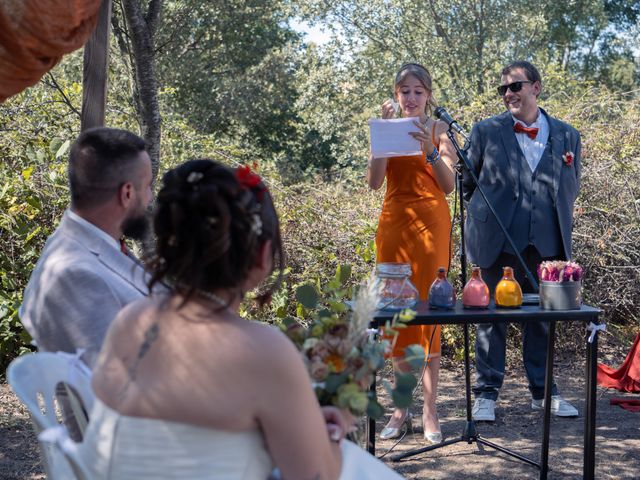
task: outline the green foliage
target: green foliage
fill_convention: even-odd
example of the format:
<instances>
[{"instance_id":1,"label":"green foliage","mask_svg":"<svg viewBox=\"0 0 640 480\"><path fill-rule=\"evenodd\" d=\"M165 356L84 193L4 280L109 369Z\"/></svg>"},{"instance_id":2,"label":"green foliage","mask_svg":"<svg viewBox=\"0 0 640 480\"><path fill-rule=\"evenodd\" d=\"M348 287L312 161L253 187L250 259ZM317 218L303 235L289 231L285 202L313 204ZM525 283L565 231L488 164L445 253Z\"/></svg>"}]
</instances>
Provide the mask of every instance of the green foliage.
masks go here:
<instances>
[{"instance_id":1,"label":"green foliage","mask_svg":"<svg viewBox=\"0 0 640 480\"><path fill-rule=\"evenodd\" d=\"M163 101L167 108L183 117L195 131L204 132L228 139L238 145L246 145L255 157L263 152L278 153L291 160L291 153L300 142L296 125L298 120L294 107L296 91L294 71L297 60L298 35L287 26L280 0L256 1L227 0L219 2L205 2L190 0L164 1L164 16L173 20L162 23L157 33L157 63Z\"/></svg>"},{"instance_id":2,"label":"green foliage","mask_svg":"<svg viewBox=\"0 0 640 480\"><path fill-rule=\"evenodd\" d=\"M468 103L472 97L485 91L501 66L513 59L537 59L544 57L562 66L565 71L578 73L586 79L599 77L611 55L616 55L631 47L640 10L635 2L591 0L563 2L549 0L533 0L526 2L509 2L502 0L427 2L414 2L410 0L308 0L296 3L295 14L315 23L320 19L337 33L335 40L343 58L351 57L353 66L357 69L367 63L368 71L353 71L354 76L369 75L372 91L380 91L379 72L394 71L402 62L419 61L431 68L437 85L448 103Z\"/></svg>"},{"instance_id":3,"label":"green foliage","mask_svg":"<svg viewBox=\"0 0 640 480\"><path fill-rule=\"evenodd\" d=\"M395 388L390 392L395 405L398 408L409 408L412 402L413 391L417 385L417 380L413 374L397 373L395 375Z\"/></svg>"},{"instance_id":4,"label":"green foliage","mask_svg":"<svg viewBox=\"0 0 640 480\"><path fill-rule=\"evenodd\" d=\"M310 285L301 285L296 291L296 298L305 308L312 309L316 307L318 302L318 294L314 286Z\"/></svg>"},{"instance_id":5,"label":"green foliage","mask_svg":"<svg viewBox=\"0 0 640 480\"><path fill-rule=\"evenodd\" d=\"M0 174L5 180L0 196L0 230L2 238L0 254L0 369L17 352L21 352L30 339L19 323L18 318L18 310L22 296L22 291L42 247L44 239L52 232L60 212L60 197L57 192L62 191L62 197L66 196L66 188L59 180L64 178L60 171L61 163L44 168L45 158L50 154L48 150L40 149L27 149L26 155L32 155L31 161L37 164L12 172L6 164L0 164ZM46 188L52 189L53 195L47 199ZM53 150L57 152L60 147L55 144Z\"/></svg>"}]
</instances>

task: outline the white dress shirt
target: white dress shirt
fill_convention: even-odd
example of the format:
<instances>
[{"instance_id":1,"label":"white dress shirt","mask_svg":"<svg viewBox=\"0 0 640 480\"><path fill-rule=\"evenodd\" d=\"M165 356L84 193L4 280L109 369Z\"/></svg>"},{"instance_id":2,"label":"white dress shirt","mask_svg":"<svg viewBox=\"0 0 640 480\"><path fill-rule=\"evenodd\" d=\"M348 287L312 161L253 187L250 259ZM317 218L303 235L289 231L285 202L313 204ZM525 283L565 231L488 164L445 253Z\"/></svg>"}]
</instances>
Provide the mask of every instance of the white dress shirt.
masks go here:
<instances>
[{"instance_id":1,"label":"white dress shirt","mask_svg":"<svg viewBox=\"0 0 640 480\"><path fill-rule=\"evenodd\" d=\"M538 115L536 119L532 124L528 125L512 116L514 123L519 123L528 128L538 128L538 132L536 138L532 139L525 133L514 133L522 151L532 172L534 172L538 165L546 147L549 136L549 125L545 115L538 110Z\"/></svg>"}]
</instances>

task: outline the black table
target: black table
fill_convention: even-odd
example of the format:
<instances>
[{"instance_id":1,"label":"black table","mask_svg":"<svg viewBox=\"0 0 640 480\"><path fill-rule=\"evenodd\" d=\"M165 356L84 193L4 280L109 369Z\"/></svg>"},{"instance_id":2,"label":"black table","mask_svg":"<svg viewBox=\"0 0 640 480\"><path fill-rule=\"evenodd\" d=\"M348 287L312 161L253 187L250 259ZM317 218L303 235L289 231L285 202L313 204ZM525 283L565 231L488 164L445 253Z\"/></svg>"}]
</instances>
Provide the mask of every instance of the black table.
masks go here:
<instances>
[{"instance_id":1,"label":"black table","mask_svg":"<svg viewBox=\"0 0 640 480\"><path fill-rule=\"evenodd\" d=\"M429 310L427 302L419 302L415 308L417 315L408 325L459 324L463 325L499 322L525 322L529 320L538 320L549 321L549 333L545 385L545 401L542 445L540 463L533 461L483 439L483 443L516 457L540 469L540 478L546 478L548 471L551 381L553 374L553 361L556 321L580 321L597 324L601 310L584 304L579 310L557 311L540 309L539 305L526 305L516 309L495 308L492 304L488 310L472 310L464 309L459 301L454 310ZM597 364L597 331L595 331L586 349L586 377L584 424L585 424L583 478L594 479L595 455L596 376ZM392 319L395 312L377 311L371 324L373 328L384 326L385 322ZM367 425L368 450L374 455L375 449L375 420L369 418ZM442 446L462 440L458 438L439 445L425 447L393 458L397 461L407 456L428 451ZM467 384L467 409L470 405L469 388ZM472 443L463 433L462 439ZM587 331L586 339L592 333ZM466 417L470 419L470 411ZM472 441L480 441L474 437Z\"/></svg>"}]
</instances>

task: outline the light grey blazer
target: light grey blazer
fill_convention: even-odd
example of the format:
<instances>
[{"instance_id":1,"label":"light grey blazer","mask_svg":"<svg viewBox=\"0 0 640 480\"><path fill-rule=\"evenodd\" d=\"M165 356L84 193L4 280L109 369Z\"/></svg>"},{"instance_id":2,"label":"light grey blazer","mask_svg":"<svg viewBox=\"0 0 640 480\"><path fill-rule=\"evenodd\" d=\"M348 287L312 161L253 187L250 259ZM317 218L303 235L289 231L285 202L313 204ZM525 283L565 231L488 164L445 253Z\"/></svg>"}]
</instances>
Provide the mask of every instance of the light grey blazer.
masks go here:
<instances>
[{"instance_id":1,"label":"light grey blazer","mask_svg":"<svg viewBox=\"0 0 640 480\"><path fill-rule=\"evenodd\" d=\"M489 200L503 223L508 229L514 216L521 189L518 171L520 150L513 128L513 119L509 112L476 123L471 131L469 145L467 152L469 159ZM553 167L553 191L551 192L562 238L564 254L567 259L571 259L571 237L574 203L579 192L581 167L581 142L579 132L567 124L549 116L545 111L541 109L548 121ZM488 268L495 262L505 245L505 237L468 173L464 177L464 196L467 202L467 215L465 221L465 244L470 261L482 268ZM563 157L566 152L572 152L574 157L571 167L565 164Z\"/></svg>"},{"instance_id":2,"label":"light grey blazer","mask_svg":"<svg viewBox=\"0 0 640 480\"><path fill-rule=\"evenodd\" d=\"M36 343L40 350L74 352L80 348L87 349L82 359L92 368L109 326L120 309L129 303L148 294L148 275L133 254L125 255L65 212L58 228L48 239L26 287L20 312L21 321Z\"/></svg>"}]
</instances>

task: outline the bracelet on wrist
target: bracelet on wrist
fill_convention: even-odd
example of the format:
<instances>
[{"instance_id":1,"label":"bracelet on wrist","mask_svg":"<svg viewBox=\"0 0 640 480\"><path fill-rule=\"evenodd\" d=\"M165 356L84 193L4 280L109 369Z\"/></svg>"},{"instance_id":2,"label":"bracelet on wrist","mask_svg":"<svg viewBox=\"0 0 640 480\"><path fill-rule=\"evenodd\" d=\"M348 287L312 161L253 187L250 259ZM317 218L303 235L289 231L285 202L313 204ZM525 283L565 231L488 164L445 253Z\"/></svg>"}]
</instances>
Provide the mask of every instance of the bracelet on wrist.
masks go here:
<instances>
[{"instance_id":1,"label":"bracelet on wrist","mask_svg":"<svg viewBox=\"0 0 640 480\"><path fill-rule=\"evenodd\" d=\"M437 148L434 147L434 148L431 154L427 154L426 157L426 162L432 166L438 162L441 158Z\"/></svg>"}]
</instances>

